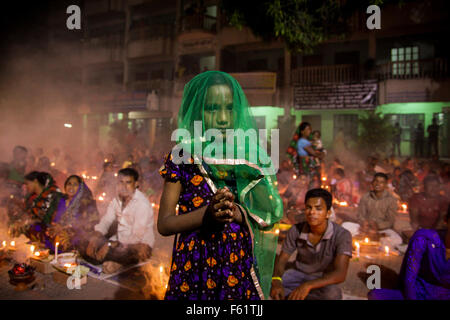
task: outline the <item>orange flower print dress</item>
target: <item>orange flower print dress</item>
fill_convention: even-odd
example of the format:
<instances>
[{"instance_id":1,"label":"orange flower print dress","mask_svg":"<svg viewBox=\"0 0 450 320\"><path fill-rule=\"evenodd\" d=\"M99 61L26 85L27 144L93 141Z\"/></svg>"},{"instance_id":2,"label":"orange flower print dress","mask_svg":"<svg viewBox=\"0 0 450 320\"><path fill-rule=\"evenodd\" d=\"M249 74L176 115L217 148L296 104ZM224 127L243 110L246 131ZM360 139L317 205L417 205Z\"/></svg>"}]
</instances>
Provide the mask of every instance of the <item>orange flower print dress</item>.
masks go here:
<instances>
[{"instance_id":1,"label":"orange flower print dress","mask_svg":"<svg viewBox=\"0 0 450 320\"><path fill-rule=\"evenodd\" d=\"M165 298L167 300L259 300L260 298L250 273L253 263L252 246L250 234L247 227L235 223L226 224L221 231L212 231L198 230L180 233L175 240L172 256L171 271ZM169 153L165 158L164 166L160 171L161 176L171 182L181 182L182 190L178 201L179 209L178 214L186 214L209 204L213 194L204 177L196 164L174 164Z\"/></svg>"}]
</instances>

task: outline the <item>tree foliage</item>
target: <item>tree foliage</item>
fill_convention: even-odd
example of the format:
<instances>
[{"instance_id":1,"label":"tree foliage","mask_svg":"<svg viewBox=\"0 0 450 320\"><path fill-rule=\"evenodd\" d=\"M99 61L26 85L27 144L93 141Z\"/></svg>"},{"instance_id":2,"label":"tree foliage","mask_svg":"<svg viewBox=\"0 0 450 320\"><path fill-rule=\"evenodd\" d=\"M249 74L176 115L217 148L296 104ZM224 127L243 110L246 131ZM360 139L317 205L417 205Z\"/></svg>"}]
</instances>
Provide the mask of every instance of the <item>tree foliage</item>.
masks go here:
<instances>
[{"instance_id":1,"label":"tree foliage","mask_svg":"<svg viewBox=\"0 0 450 320\"><path fill-rule=\"evenodd\" d=\"M222 10L228 18L230 25L240 28L246 26L250 28L254 34L266 40L282 39L290 51L298 53L311 53L314 47L326 40L335 37L341 38L350 32L349 18L357 11L363 13L362 21L365 25L366 10L368 6L373 4L381 6L388 2L401 2L401 0L349 0L343 1L331 0L222 0Z\"/></svg>"}]
</instances>

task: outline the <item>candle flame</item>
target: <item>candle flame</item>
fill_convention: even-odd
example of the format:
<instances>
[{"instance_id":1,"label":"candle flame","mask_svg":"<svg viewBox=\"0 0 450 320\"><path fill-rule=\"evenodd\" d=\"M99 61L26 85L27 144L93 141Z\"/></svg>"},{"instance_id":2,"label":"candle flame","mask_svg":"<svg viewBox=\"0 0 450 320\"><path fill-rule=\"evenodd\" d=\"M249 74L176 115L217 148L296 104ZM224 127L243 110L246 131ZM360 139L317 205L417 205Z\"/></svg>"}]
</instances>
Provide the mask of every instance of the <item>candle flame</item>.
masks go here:
<instances>
[{"instance_id":1,"label":"candle flame","mask_svg":"<svg viewBox=\"0 0 450 320\"><path fill-rule=\"evenodd\" d=\"M366 237L364 240L365 243L369 243L369 238Z\"/></svg>"},{"instance_id":2,"label":"candle flame","mask_svg":"<svg viewBox=\"0 0 450 320\"><path fill-rule=\"evenodd\" d=\"M108 160L106 157L104 160L105 163L109 161Z\"/></svg>"},{"instance_id":3,"label":"candle flame","mask_svg":"<svg viewBox=\"0 0 450 320\"><path fill-rule=\"evenodd\" d=\"M277 228L275 231L275 235L276 233L278 235L280 232L279 228L278 230Z\"/></svg>"},{"instance_id":4,"label":"candle flame","mask_svg":"<svg viewBox=\"0 0 450 320\"><path fill-rule=\"evenodd\" d=\"M99 196L98 199L100 201L104 201L104 198L101 196Z\"/></svg>"},{"instance_id":5,"label":"candle flame","mask_svg":"<svg viewBox=\"0 0 450 320\"><path fill-rule=\"evenodd\" d=\"M355 246L358 248L360 248L360 246L359 242L355 241Z\"/></svg>"},{"instance_id":6,"label":"candle flame","mask_svg":"<svg viewBox=\"0 0 450 320\"><path fill-rule=\"evenodd\" d=\"M322 181L326 181L327 179L328 178L324 176L323 178L322 176Z\"/></svg>"},{"instance_id":7,"label":"candle flame","mask_svg":"<svg viewBox=\"0 0 450 320\"><path fill-rule=\"evenodd\" d=\"M35 248L35 246L33 245L30 246L30 251L33 252L34 252Z\"/></svg>"},{"instance_id":8,"label":"candle flame","mask_svg":"<svg viewBox=\"0 0 450 320\"><path fill-rule=\"evenodd\" d=\"M163 273L164 269L163 271L163 266L160 266L159 270L160 268L160 273Z\"/></svg>"},{"instance_id":9,"label":"candle flame","mask_svg":"<svg viewBox=\"0 0 450 320\"><path fill-rule=\"evenodd\" d=\"M348 206L348 203L345 201L343 201L338 203L340 204L338 205L343 206Z\"/></svg>"},{"instance_id":10,"label":"candle flame","mask_svg":"<svg viewBox=\"0 0 450 320\"><path fill-rule=\"evenodd\" d=\"M407 211L408 207L407 204L403 203L404 204L401 204L402 209L405 211Z\"/></svg>"},{"instance_id":11,"label":"candle flame","mask_svg":"<svg viewBox=\"0 0 450 320\"><path fill-rule=\"evenodd\" d=\"M10 244L11 246L15 246L15 241L11 241Z\"/></svg>"},{"instance_id":12,"label":"candle flame","mask_svg":"<svg viewBox=\"0 0 450 320\"><path fill-rule=\"evenodd\" d=\"M3 241L2 243L3 247L6 247L6 241Z\"/></svg>"},{"instance_id":13,"label":"candle flame","mask_svg":"<svg viewBox=\"0 0 450 320\"><path fill-rule=\"evenodd\" d=\"M34 252L34 255L38 257L40 256L40 252L39 251L35 251L37 252Z\"/></svg>"},{"instance_id":14,"label":"candle flame","mask_svg":"<svg viewBox=\"0 0 450 320\"><path fill-rule=\"evenodd\" d=\"M295 175L291 176L294 178L292 179L297 179L297 176Z\"/></svg>"},{"instance_id":15,"label":"candle flame","mask_svg":"<svg viewBox=\"0 0 450 320\"><path fill-rule=\"evenodd\" d=\"M56 242L55 246L57 246L55 247L59 246L59 242Z\"/></svg>"},{"instance_id":16,"label":"candle flame","mask_svg":"<svg viewBox=\"0 0 450 320\"><path fill-rule=\"evenodd\" d=\"M102 196L105 197L106 195L105 191L104 193L103 191Z\"/></svg>"},{"instance_id":17,"label":"candle flame","mask_svg":"<svg viewBox=\"0 0 450 320\"><path fill-rule=\"evenodd\" d=\"M116 177L119 175L116 173L113 175Z\"/></svg>"},{"instance_id":18,"label":"candle flame","mask_svg":"<svg viewBox=\"0 0 450 320\"><path fill-rule=\"evenodd\" d=\"M51 162L51 166L54 167L55 166L55 162Z\"/></svg>"},{"instance_id":19,"label":"candle flame","mask_svg":"<svg viewBox=\"0 0 450 320\"><path fill-rule=\"evenodd\" d=\"M390 250L388 246L385 246L385 251L388 255L389 254L389 250Z\"/></svg>"},{"instance_id":20,"label":"candle flame","mask_svg":"<svg viewBox=\"0 0 450 320\"><path fill-rule=\"evenodd\" d=\"M155 207L155 203L152 202L151 206L152 204L152 207Z\"/></svg>"}]
</instances>

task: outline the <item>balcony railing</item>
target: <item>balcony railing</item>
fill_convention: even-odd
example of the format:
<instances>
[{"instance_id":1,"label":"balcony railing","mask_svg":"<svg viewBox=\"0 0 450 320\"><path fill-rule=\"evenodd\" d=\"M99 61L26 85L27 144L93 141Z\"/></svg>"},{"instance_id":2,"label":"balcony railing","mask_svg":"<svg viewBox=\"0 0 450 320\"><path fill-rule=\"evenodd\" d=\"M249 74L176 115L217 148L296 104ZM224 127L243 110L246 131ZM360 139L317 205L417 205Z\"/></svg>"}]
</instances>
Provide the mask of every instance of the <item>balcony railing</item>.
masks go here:
<instances>
[{"instance_id":1,"label":"balcony railing","mask_svg":"<svg viewBox=\"0 0 450 320\"><path fill-rule=\"evenodd\" d=\"M325 66L315 66L303 67L292 70L291 79L293 83L313 83L336 82L340 82L357 81L361 80L361 71L359 65L327 65Z\"/></svg>"},{"instance_id":2,"label":"balcony railing","mask_svg":"<svg viewBox=\"0 0 450 320\"><path fill-rule=\"evenodd\" d=\"M444 78L450 76L449 69L448 60L444 58L435 58L433 59L421 60L413 61L391 62L377 66L377 71L378 79L382 80L393 79L437 78Z\"/></svg>"},{"instance_id":3,"label":"balcony railing","mask_svg":"<svg viewBox=\"0 0 450 320\"><path fill-rule=\"evenodd\" d=\"M212 32L216 32L216 24L217 20L216 17L210 16L208 15L199 14L195 15L189 15L182 18L181 28L181 32L190 31L190 30L199 29L208 31Z\"/></svg>"},{"instance_id":4,"label":"balcony railing","mask_svg":"<svg viewBox=\"0 0 450 320\"><path fill-rule=\"evenodd\" d=\"M357 81L372 79L384 80L391 79L410 79L431 78L436 79L450 77L450 71L448 59L442 58L435 58L433 59L398 62L391 62L376 66L372 71L368 71L359 65L332 65L320 66L302 67L292 70L291 75L291 80L293 84L297 84L306 83L310 84L317 83L337 83Z\"/></svg>"}]
</instances>

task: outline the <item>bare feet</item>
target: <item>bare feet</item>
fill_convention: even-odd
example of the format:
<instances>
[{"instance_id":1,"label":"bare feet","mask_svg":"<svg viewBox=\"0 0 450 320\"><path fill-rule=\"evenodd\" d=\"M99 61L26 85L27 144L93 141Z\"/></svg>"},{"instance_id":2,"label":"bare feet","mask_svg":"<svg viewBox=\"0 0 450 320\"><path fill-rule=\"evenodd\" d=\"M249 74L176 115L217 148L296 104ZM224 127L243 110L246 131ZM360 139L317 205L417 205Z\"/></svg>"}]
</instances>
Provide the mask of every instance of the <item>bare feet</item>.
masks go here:
<instances>
[{"instance_id":1,"label":"bare feet","mask_svg":"<svg viewBox=\"0 0 450 320\"><path fill-rule=\"evenodd\" d=\"M111 261L107 261L103 263L103 272L107 274L111 274L117 272L122 266L121 264Z\"/></svg>"}]
</instances>

